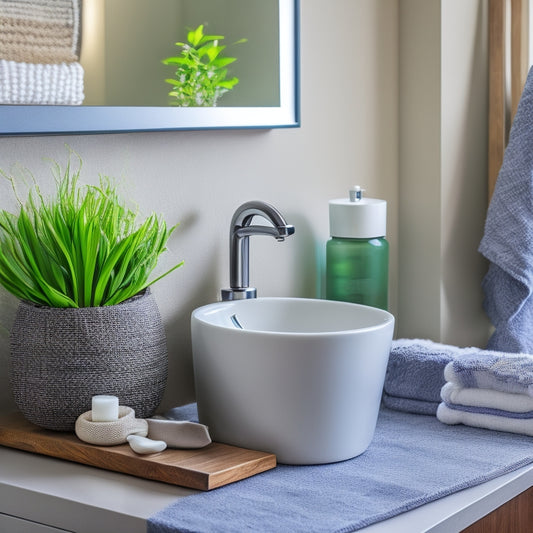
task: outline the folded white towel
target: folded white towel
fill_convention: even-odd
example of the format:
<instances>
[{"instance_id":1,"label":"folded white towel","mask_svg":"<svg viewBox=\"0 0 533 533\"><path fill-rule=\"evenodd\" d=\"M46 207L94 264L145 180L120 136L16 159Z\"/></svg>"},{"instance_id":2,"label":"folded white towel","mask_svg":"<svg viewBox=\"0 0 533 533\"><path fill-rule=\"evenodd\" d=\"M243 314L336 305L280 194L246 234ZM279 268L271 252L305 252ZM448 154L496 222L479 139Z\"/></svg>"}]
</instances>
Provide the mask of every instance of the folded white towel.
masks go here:
<instances>
[{"instance_id":1,"label":"folded white towel","mask_svg":"<svg viewBox=\"0 0 533 533\"><path fill-rule=\"evenodd\" d=\"M0 104L13 105L82 105L84 98L84 70L80 63L40 64L35 64L11 61L0 59Z\"/></svg>"},{"instance_id":2,"label":"folded white towel","mask_svg":"<svg viewBox=\"0 0 533 533\"><path fill-rule=\"evenodd\" d=\"M465 388L453 383L448 382L441 388L441 397L444 402L466 406L495 409L518 413L525 413L533 411L533 399L530 395L523 394L507 393L494 390L475 388Z\"/></svg>"},{"instance_id":3,"label":"folded white towel","mask_svg":"<svg viewBox=\"0 0 533 533\"><path fill-rule=\"evenodd\" d=\"M481 413L475 413L451 408L441 402L437 410L437 416L438 420L446 424L452 425L463 424L469 426L493 430L533 436L533 419L520 419Z\"/></svg>"}]
</instances>

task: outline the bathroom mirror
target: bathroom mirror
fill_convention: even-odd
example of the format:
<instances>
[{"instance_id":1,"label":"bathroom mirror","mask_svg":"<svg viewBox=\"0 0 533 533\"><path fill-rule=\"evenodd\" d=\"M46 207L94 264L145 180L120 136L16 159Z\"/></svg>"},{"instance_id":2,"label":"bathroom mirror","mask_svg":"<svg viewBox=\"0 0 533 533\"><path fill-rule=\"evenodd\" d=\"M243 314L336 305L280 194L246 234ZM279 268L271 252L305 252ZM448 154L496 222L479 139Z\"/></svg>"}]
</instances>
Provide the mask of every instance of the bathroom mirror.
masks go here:
<instances>
[{"instance_id":1,"label":"bathroom mirror","mask_svg":"<svg viewBox=\"0 0 533 533\"><path fill-rule=\"evenodd\" d=\"M127 0L60 0L68 5L79 6L79 39L76 60L84 70L81 102L40 105L37 101L29 104L2 100L0 104L0 135L122 132L211 129L295 127L299 125L298 72L299 0ZM179 55L180 50L174 43L187 40L187 29L195 28L202 23L207 34L224 35L225 55L238 58L229 68L229 75L239 77L239 83L221 97L216 107L175 107L168 94L172 87L164 81L174 76L172 67L162 64L163 58ZM147 41L155 41L155 48L148 51ZM3 72L0 81L4 85L9 78ZM247 42L234 44L242 38Z\"/></svg>"}]
</instances>

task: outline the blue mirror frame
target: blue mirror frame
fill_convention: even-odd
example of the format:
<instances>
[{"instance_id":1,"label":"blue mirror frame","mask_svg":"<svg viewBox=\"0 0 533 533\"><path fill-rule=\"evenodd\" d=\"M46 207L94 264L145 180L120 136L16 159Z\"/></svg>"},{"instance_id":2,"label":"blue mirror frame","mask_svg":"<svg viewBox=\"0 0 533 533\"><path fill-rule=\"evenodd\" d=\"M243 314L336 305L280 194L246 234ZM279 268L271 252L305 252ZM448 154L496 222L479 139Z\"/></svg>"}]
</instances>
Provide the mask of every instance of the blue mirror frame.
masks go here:
<instances>
[{"instance_id":1,"label":"blue mirror frame","mask_svg":"<svg viewBox=\"0 0 533 533\"><path fill-rule=\"evenodd\" d=\"M130 132L141 131L168 131L179 130L271 128L296 127L300 126L299 89L299 0L279 0L280 105L276 107L223 107L203 108L94 106L0 105L0 135L85 134Z\"/></svg>"}]
</instances>

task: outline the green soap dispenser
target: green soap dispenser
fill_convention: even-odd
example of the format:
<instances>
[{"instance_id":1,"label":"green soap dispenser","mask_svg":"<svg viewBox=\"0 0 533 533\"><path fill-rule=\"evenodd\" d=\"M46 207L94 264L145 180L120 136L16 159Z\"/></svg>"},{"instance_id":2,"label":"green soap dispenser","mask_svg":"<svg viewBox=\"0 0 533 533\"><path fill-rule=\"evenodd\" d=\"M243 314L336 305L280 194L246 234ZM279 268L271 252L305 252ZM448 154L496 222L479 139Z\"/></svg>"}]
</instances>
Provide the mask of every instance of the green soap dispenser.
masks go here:
<instances>
[{"instance_id":1,"label":"green soap dispenser","mask_svg":"<svg viewBox=\"0 0 533 533\"><path fill-rule=\"evenodd\" d=\"M364 189L356 185L349 193L349 198L330 200L329 207L330 233L331 237L326 246L326 299L344 301L367 305L387 310L388 304L388 276L389 246L386 238L386 201L378 199L363 197Z\"/></svg>"}]
</instances>

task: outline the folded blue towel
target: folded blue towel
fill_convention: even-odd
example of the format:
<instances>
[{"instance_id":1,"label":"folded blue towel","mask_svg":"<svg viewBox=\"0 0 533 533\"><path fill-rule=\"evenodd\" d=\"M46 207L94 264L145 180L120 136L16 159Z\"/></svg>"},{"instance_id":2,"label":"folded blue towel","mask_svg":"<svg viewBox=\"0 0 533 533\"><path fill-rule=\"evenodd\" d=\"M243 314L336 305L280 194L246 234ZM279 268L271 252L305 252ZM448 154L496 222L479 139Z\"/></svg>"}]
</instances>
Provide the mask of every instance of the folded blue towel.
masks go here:
<instances>
[{"instance_id":1,"label":"folded blue towel","mask_svg":"<svg viewBox=\"0 0 533 533\"><path fill-rule=\"evenodd\" d=\"M147 533L209 532L236 533L251 531L277 533L335 533L353 531L409 510L452 493L497 477L533 461L533 448L529 437L504 433L489 433L485 430L468 427L450 427L441 423L434 417L423 417L383 409L379 416L374 439L367 451L354 459L333 464L313 466L295 466L281 465L266 472L212 491L181 498L147 519Z\"/></svg>"},{"instance_id":2,"label":"folded blue towel","mask_svg":"<svg viewBox=\"0 0 533 533\"><path fill-rule=\"evenodd\" d=\"M444 374L446 381L468 388L474 388L487 389L516 394L525 394L533 397L533 355L521 354L511 354L499 352L481 351L477 354L472 353L456 359L451 362L445 367Z\"/></svg>"},{"instance_id":3,"label":"folded blue towel","mask_svg":"<svg viewBox=\"0 0 533 533\"><path fill-rule=\"evenodd\" d=\"M383 405L391 409L408 413L428 415L434 416L436 414L439 402L427 401L393 396L384 392L382 397Z\"/></svg>"},{"instance_id":4,"label":"folded blue towel","mask_svg":"<svg viewBox=\"0 0 533 533\"><path fill-rule=\"evenodd\" d=\"M440 402L440 391L445 382L444 377L444 368L456 355L458 348L453 346L446 345L423 339L400 339L393 340L384 385L385 392L392 396L434 402Z\"/></svg>"},{"instance_id":5,"label":"folded blue towel","mask_svg":"<svg viewBox=\"0 0 533 533\"><path fill-rule=\"evenodd\" d=\"M486 218L484 235L479 250L491 263L482 284L485 295L484 307L495 329L486 348L499 351L533 353L533 251L533 67L529 73L510 133L509 141Z\"/></svg>"},{"instance_id":6,"label":"folded blue towel","mask_svg":"<svg viewBox=\"0 0 533 533\"><path fill-rule=\"evenodd\" d=\"M435 415L440 399L440 391L445 382L444 375L444 367L464 349L423 339L398 339L393 341L384 384L383 402L388 408L418 414Z\"/></svg>"}]
</instances>

